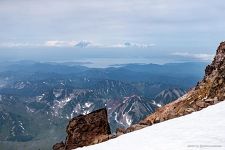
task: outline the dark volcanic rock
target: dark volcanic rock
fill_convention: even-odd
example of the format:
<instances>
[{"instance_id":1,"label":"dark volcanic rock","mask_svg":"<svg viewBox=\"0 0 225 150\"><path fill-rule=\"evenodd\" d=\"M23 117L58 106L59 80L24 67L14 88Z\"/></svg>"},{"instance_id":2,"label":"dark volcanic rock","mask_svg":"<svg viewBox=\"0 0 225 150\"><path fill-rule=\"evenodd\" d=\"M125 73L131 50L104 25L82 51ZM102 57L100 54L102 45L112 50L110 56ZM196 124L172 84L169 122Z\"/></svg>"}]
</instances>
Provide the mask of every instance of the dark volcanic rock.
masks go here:
<instances>
[{"instance_id":1,"label":"dark volcanic rock","mask_svg":"<svg viewBox=\"0 0 225 150\"><path fill-rule=\"evenodd\" d=\"M87 115L81 115L72 119L69 123L67 127L67 133L68 135L66 139L64 149L67 150L75 149L76 148L90 145L99 143L105 141L109 139L109 135L111 134L110 129L109 123L108 122L107 111L105 108L93 112ZM57 144L53 146L54 150L62 150L60 149L54 149L54 147L58 147L56 146L60 144ZM60 145L59 148L61 148Z\"/></svg>"},{"instance_id":2,"label":"dark volcanic rock","mask_svg":"<svg viewBox=\"0 0 225 150\"><path fill-rule=\"evenodd\" d=\"M61 143L58 143L53 146L53 150L64 150L65 149L65 145L62 141Z\"/></svg>"}]
</instances>

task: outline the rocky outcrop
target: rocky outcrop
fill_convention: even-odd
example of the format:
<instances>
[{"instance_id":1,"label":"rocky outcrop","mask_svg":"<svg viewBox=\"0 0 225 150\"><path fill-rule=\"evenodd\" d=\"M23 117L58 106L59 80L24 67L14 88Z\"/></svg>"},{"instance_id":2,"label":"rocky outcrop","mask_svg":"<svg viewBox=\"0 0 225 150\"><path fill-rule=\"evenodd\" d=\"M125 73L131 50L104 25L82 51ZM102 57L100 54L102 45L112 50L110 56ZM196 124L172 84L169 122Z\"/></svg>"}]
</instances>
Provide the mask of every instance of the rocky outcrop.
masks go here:
<instances>
[{"instance_id":1,"label":"rocky outcrop","mask_svg":"<svg viewBox=\"0 0 225 150\"><path fill-rule=\"evenodd\" d=\"M90 145L99 143L105 141L109 139L111 134L107 116L107 111L105 108L93 112L87 115L81 115L72 119L69 123L66 130L68 135L67 136L65 143L58 143L53 146L53 150L67 150L76 149L76 148Z\"/></svg>"},{"instance_id":2,"label":"rocky outcrop","mask_svg":"<svg viewBox=\"0 0 225 150\"><path fill-rule=\"evenodd\" d=\"M58 143L57 143L53 146L53 150L64 150L65 148L65 144L62 142Z\"/></svg>"}]
</instances>

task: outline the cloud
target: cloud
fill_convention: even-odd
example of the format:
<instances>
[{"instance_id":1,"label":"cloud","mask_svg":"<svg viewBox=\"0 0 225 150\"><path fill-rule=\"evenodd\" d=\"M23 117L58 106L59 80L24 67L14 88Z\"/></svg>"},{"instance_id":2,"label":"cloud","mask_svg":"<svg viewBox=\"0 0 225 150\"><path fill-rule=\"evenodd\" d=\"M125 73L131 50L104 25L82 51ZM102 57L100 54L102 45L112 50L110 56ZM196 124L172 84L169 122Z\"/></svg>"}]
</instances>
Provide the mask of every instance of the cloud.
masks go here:
<instances>
[{"instance_id":1,"label":"cloud","mask_svg":"<svg viewBox=\"0 0 225 150\"><path fill-rule=\"evenodd\" d=\"M44 45L44 46L51 47L72 47L76 45L77 43L78 42L71 40L73 41L67 41L53 40L49 40L51 41L46 41Z\"/></svg>"},{"instance_id":2,"label":"cloud","mask_svg":"<svg viewBox=\"0 0 225 150\"><path fill-rule=\"evenodd\" d=\"M32 42L10 42L0 43L0 47L25 47L23 48L30 47L62 47L87 48L147 48L155 46L155 44L151 44L137 43L126 42L121 44L120 43L116 44L95 43L96 42L85 40L78 41L72 40L65 41L59 40L49 40L45 42L36 43Z\"/></svg>"},{"instance_id":3,"label":"cloud","mask_svg":"<svg viewBox=\"0 0 225 150\"><path fill-rule=\"evenodd\" d=\"M156 45L152 43L152 44L138 43L124 42L126 43L119 44L109 45L105 47L118 48L147 48L155 46Z\"/></svg>"},{"instance_id":4,"label":"cloud","mask_svg":"<svg viewBox=\"0 0 225 150\"><path fill-rule=\"evenodd\" d=\"M43 44L34 42L1 42L0 44L0 48L6 48L21 47L38 47L43 46Z\"/></svg>"},{"instance_id":5,"label":"cloud","mask_svg":"<svg viewBox=\"0 0 225 150\"><path fill-rule=\"evenodd\" d=\"M138 43L134 43L126 42L123 44L127 47L132 47L145 48L152 47L156 45L152 43L150 44Z\"/></svg>"},{"instance_id":6,"label":"cloud","mask_svg":"<svg viewBox=\"0 0 225 150\"><path fill-rule=\"evenodd\" d=\"M155 46L155 44L151 44L137 43L126 42L121 44L120 43L118 44L109 44L101 43L97 43L90 41L86 40L82 40L78 42L74 41L48 41L46 42L46 46L57 47L67 47L84 48L147 48Z\"/></svg>"},{"instance_id":7,"label":"cloud","mask_svg":"<svg viewBox=\"0 0 225 150\"><path fill-rule=\"evenodd\" d=\"M217 43L224 39L225 29L225 21L221 15L225 13L225 6L223 0L175 0L121 0L114 0L110 1L98 0L37 0L2 0L0 3L0 40L13 38L29 40L30 43L33 40L43 40L56 39L63 41L70 39L85 39L89 41L95 40L98 43L107 43L103 45L112 45L120 42L124 40L140 43L156 43L158 48L161 43L172 49L177 48L176 51L181 47L176 43L183 44L182 48L186 47L193 48L197 44L202 46L207 45L210 49ZM64 45L59 41L57 45ZM123 44L118 45L124 47Z\"/></svg>"},{"instance_id":8,"label":"cloud","mask_svg":"<svg viewBox=\"0 0 225 150\"><path fill-rule=\"evenodd\" d=\"M190 60L194 60L192 59L196 60L207 61L211 61L213 59L214 55L215 54L206 54L200 53L202 54L196 54L185 52L176 52L171 54L174 56L181 57L183 58L181 59L185 58Z\"/></svg>"}]
</instances>

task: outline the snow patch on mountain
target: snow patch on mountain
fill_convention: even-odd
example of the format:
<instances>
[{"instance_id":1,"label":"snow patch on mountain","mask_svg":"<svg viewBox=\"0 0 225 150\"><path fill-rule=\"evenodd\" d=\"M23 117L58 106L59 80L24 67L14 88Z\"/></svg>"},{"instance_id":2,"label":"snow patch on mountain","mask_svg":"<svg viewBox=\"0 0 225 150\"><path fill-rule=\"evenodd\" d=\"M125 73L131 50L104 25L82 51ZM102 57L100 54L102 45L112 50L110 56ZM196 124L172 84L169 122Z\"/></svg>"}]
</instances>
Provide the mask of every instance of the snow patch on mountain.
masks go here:
<instances>
[{"instance_id":1,"label":"snow patch on mountain","mask_svg":"<svg viewBox=\"0 0 225 150\"><path fill-rule=\"evenodd\" d=\"M61 96L63 92L63 89L54 89L53 92L54 96L57 98Z\"/></svg>"}]
</instances>

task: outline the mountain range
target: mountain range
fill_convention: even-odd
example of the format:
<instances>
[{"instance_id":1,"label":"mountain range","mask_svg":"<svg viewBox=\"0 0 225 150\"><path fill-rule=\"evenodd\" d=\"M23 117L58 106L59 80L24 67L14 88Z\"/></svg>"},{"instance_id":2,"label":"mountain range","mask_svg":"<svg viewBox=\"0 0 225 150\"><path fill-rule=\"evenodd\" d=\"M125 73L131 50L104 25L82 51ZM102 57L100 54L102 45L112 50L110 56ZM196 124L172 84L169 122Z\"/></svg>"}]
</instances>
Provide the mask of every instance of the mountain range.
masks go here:
<instances>
[{"instance_id":1,"label":"mountain range","mask_svg":"<svg viewBox=\"0 0 225 150\"><path fill-rule=\"evenodd\" d=\"M0 148L7 145L8 149L18 149L15 147L23 147L23 149L48 149L56 142L65 138L64 131L68 121L74 117L80 115L85 115L100 108L107 107L110 126L112 132L115 132L117 128L127 128L145 118L145 117L164 105L178 98L186 93L203 75L203 71L206 63L187 63L159 65L153 64L129 64L118 67L100 68L89 68L75 64L41 63L30 61L21 61L17 62L7 62L1 63L0 74Z\"/></svg>"}]
</instances>

